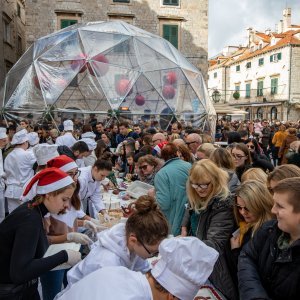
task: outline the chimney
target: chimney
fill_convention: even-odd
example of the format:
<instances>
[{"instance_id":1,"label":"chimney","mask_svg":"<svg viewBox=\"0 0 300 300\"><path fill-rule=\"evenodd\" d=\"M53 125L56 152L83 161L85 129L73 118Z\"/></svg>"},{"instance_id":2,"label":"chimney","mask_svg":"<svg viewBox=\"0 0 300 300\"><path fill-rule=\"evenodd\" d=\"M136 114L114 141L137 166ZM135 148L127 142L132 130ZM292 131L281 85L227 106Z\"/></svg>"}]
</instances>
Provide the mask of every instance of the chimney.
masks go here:
<instances>
[{"instance_id":1,"label":"chimney","mask_svg":"<svg viewBox=\"0 0 300 300\"><path fill-rule=\"evenodd\" d=\"M291 25L291 8L285 8L283 11L283 32L287 31L288 29Z\"/></svg>"},{"instance_id":2,"label":"chimney","mask_svg":"<svg viewBox=\"0 0 300 300\"><path fill-rule=\"evenodd\" d=\"M252 34L253 28L251 27L249 27L245 30L247 30L247 39L248 37L247 43L247 47L249 47L252 40Z\"/></svg>"},{"instance_id":3,"label":"chimney","mask_svg":"<svg viewBox=\"0 0 300 300\"><path fill-rule=\"evenodd\" d=\"M278 24L278 29L277 33L279 34L283 32L283 20L280 20Z\"/></svg>"}]
</instances>

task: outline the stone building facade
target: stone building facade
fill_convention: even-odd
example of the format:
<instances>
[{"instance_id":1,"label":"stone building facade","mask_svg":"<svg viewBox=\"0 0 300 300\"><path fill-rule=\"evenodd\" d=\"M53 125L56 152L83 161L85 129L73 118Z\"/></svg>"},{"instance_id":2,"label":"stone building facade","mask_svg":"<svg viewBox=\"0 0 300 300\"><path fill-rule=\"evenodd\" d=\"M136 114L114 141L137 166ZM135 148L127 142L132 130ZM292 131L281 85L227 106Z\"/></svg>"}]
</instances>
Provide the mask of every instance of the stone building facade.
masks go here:
<instances>
[{"instance_id":1,"label":"stone building facade","mask_svg":"<svg viewBox=\"0 0 300 300\"><path fill-rule=\"evenodd\" d=\"M186 58L201 70L205 79L207 75L208 22L208 0L63 0L26 0L26 47L28 47L37 39L74 23L113 20L122 20L150 32L164 37L170 41Z\"/></svg>"},{"instance_id":2,"label":"stone building facade","mask_svg":"<svg viewBox=\"0 0 300 300\"><path fill-rule=\"evenodd\" d=\"M13 65L20 57L23 53L25 49L25 0L1 0L0 11L0 78L0 92L3 86L5 77L7 73Z\"/></svg>"},{"instance_id":3,"label":"stone building facade","mask_svg":"<svg viewBox=\"0 0 300 300\"><path fill-rule=\"evenodd\" d=\"M300 25L291 25L291 9L286 7L283 11L283 20L279 22L276 33L267 28L264 32L260 32L252 28L247 29L248 33L247 44L245 47L232 47L231 51L225 51L227 48L219 55L210 60L208 87L211 95L217 94L221 96L218 101L247 112L246 118L250 119L291 120L300 120Z\"/></svg>"}]
</instances>

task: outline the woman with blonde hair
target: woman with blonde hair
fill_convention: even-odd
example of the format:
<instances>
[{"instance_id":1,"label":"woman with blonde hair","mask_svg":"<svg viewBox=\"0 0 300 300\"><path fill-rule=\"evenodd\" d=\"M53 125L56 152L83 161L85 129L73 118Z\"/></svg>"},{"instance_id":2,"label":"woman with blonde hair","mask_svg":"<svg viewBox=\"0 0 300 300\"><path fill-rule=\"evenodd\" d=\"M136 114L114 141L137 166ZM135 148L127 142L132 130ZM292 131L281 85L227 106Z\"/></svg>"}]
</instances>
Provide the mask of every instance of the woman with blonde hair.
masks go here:
<instances>
[{"instance_id":1,"label":"woman with blonde hair","mask_svg":"<svg viewBox=\"0 0 300 300\"><path fill-rule=\"evenodd\" d=\"M243 173L241 180L242 183L248 180L251 180L258 181L266 185L267 183L267 175L262 169L258 168L252 168Z\"/></svg>"},{"instance_id":2,"label":"woman with blonde hair","mask_svg":"<svg viewBox=\"0 0 300 300\"><path fill-rule=\"evenodd\" d=\"M240 184L240 181L237 176L235 172L235 165L233 159L233 158L229 152L224 148L220 147L220 148L215 149L210 156L210 160L211 160L220 168L221 168L228 172L229 178L228 186L231 193L234 193L236 189Z\"/></svg>"},{"instance_id":3,"label":"woman with blonde hair","mask_svg":"<svg viewBox=\"0 0 300 300\"><path fill-rule=\"evenodd\" d=\"M231 275L234 278L237 286L237 265L240 252L242 248L253 236L257 230L261 227L263 223L274 218L274 216L271 212L273 204L272 196L269 192L265 184L256 180L248 180L241 184L236 193L236 198L234 208L234 214L236 222L239 226L239 229L233 233L233 236L230 240L231 250L228 254L228 259Z\"/></svg>"},{"instance_id":4,"label":"woman with blonde hair","mask_svg":"<svg viewBox=\"0 0 300 300\"><path fill-rule=\"evenodd\" d=\"M187 228L190 224L191 234L197 237L204 242L218 251L220 255L210 279L213 285L223 294L229 299L237 299L237 296L233 281L229 273L225 256L225 249L235 225L232 206L233 202L228 186L228 173L217 166L210 159L203 159L192 166L187 183L187 193L189 201L189 209L186 213L182 225L182 235L187 235Z\"/></svg>"},{"instance_id":5,"label":"woman with blonde hair","mask_svg":"<svg viewBox=\"0 0 300 300\"><path fill-rule=\"evenodd\" d=\"M267 182L267 186L271 194L273 193L273 189L277 184L280 181L287 178L298 177L300 177L300 169L298 166L290 164L286 165L277 166L271 173L268 174Z\"/></svg>"}]
</instances>

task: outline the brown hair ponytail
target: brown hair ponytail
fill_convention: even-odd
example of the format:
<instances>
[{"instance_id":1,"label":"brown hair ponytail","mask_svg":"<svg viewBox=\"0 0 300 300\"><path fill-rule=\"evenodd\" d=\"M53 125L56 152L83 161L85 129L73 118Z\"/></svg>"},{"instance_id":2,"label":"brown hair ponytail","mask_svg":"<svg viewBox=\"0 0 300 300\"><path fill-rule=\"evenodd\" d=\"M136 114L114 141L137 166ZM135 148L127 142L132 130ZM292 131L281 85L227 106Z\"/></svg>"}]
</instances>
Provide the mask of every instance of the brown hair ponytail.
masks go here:
<instances>
[{"instance_id":1,"label":"brown hair ponytail","mask_svg":"<svg viewBox=\"0 0 300 300\"><path fill-rule=\"evenodd\" d=\"M144 243L149 245L153 245L160 241L168 236L169 230L168 223L165 217L159 209L158 205L154 198L147 196L140 196L136 201L134 207L134 212L131 214L126 223L126 234L128 238L131 233L133 233Z\"/></svg>"}]
</instances>

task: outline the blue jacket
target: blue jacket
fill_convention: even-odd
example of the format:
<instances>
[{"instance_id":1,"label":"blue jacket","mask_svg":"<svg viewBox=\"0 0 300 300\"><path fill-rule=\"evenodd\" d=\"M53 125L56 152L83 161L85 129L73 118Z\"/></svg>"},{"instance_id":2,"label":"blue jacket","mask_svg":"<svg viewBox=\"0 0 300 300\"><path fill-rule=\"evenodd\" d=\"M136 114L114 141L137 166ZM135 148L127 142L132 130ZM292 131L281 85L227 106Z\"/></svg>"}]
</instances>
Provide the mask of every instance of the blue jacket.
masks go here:
<instances>
[{"instance_id":1,"label":"blue jacket","mask_svg":"<svg viewBox=\"0 0 300 300\"><path fill-rule=\"evenodd\" d=\"M185 205L188 201L186 191L186 184L191 166L191 164L182 160L178 158L174 158L167 161L163 167L159 170L154 179L154 184L156 192L156 199L163 213L166 217L168 221L170 227L171 233L175 236L181 234L181 223L184 215L185 209Z\"/></svg>"},{"instance_id":2,"label":"blue jacket","mask_svg":"<svg viewBox=\"0 0 300 300\"><path fill-rule=\"evenodd\" d=\"M125 140L126 139L130 137L136 140L138 137L139 139L139 135L135 132L134 131L130 131L127 135L128 136L121 135L123 134L119 134L116 136L116 140L117 144L119 144Z\"/></svg>"}]
</instances>

